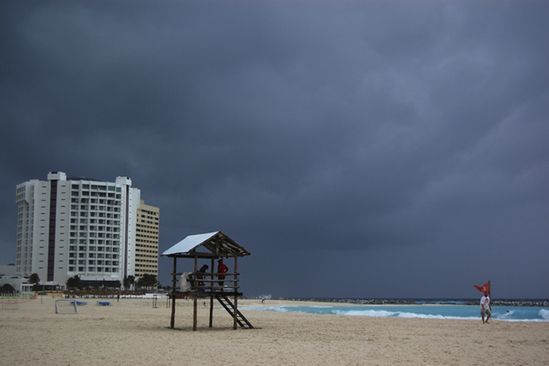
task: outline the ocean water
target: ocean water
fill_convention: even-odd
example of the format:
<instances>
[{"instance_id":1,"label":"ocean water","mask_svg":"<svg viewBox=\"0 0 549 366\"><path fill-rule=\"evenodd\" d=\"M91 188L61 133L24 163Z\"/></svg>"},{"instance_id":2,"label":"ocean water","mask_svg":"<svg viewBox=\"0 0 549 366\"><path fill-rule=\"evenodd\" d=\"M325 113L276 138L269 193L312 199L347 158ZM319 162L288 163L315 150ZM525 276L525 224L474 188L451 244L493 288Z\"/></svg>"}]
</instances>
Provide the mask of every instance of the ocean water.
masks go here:
<instances>
[{"instance_id":1,"label":"ocean water","mask_svg":"<svg viewBox=\"0 0 549 366\"><path fill-rule=\"evenodd\" d=\"M318 305L304 306L282 305L272 306L265 304L266 305L246 306L242 309L261 311L290 312L316 314L326 314L350 316L384 317L401 318L447 319L459 319L480 320L480 314L479 306L467 305L353 305L349 306L333 305ZM515 306L492 306L492 318L497 320L512 321L549 322L549 309L537 307Z\"/></svg>"}]
</instances>

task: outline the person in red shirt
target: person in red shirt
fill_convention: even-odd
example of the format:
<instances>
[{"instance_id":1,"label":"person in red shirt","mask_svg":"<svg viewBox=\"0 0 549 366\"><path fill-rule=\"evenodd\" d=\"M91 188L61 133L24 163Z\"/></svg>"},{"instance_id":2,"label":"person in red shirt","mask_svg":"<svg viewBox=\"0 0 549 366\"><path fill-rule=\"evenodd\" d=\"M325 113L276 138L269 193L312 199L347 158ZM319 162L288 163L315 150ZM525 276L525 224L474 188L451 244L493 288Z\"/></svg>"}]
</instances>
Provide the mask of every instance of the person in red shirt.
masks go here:
<instances>
[{"instance_id":1,"label":"person in red shirt","mask_svg":"<svg viewBox=\"0 0 549 366\"><path fill-rule=\"evenodd\" d=\"M227 273L229 269L228 268L224 263L222 258L221 257L218 261L218 266L217 270L218 274L218 283L221 288L221 291L223 291L224 281L225 277L225 273Z\"/></svg>"}]
</instances>

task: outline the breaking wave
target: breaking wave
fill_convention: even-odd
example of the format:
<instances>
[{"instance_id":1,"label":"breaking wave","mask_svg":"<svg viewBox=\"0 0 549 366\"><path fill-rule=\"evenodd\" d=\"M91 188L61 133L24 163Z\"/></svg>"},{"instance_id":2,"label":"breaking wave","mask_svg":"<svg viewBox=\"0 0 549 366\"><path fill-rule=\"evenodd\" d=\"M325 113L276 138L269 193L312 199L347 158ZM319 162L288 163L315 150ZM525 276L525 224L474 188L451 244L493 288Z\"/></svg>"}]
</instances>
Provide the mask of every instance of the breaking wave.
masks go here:
<instances>
[{"instance_id":1,"label":"breaking wave","mask_svg":"<svg viewBox=\"0 0 549 366\"><path fill-rule=\"evenodd\" d=\"M267 311L286 313L329 314L333 315L384 318L430 319L477 320L480 318L477 306L369 306L367 305L358 307L316 305L307 306L297 305L282 305L274 306L250 305L243 308L247 310ZM493 313L492 317L496 320L517 322L544 322L549 321L549 310L532 307L517 307L512 309L506 308L493 309Z\"/></svg>"},{"instance_id":2,"label":"breaking wave","mask_svg":"<svg viewBox=\"0 0 549 366\"><path fill-rule=\"evenodd\" d=\"M406 318L411 319L415 318L422 319L477 319L473 317L457 316L447 316L435 314L425 314L410 312L395 311L379 310L352 310L346 311L338 310L334 310L333 314L339 315L356 316L379 317L383 317Z\"/></svg>"},{"instance_id":3,"label":"breaking wave","mask_svg":"<svg viewBox=\"0 0 549 366\"><path fill-rule=\"evenodd\" d=\"M246 305L248 306L243 306L240 308L244 310L261 311L265 311L280 312L285 313L290 311L287 307L279 306L270 306L250 305Z\"/></svg>"}]
</instances>

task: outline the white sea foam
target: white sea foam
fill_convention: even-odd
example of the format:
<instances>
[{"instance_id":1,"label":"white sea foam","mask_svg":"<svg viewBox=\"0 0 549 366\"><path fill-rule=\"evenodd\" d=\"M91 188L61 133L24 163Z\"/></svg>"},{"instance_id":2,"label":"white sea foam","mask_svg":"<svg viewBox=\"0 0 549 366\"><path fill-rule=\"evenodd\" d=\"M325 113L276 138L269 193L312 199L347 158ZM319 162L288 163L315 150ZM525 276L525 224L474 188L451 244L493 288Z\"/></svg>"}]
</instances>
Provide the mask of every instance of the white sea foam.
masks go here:
<instances>
[{"instance_id":1,"label":"white sea foam","mask_svg":"<svg viewBox=\"0 0 549 366\"><path fill-rule=\"evenodd\" d=\"M259 311L266 311L281 312L285 312L283 313L290 311L286 308L281 306L272 306L250 305L246 305L248 306L244 306L240 309L246 310Z\"/></svg>"},{"instance_id":2,"label":"white sea foam","mask_svg":"<svg viewBox=\"0 0 549 366\"><path fill-rule=\"evenodd\" d=\"M539 312L540 317L545 320L549 320L549 310L545 309L541 309Z\"/></svg>"},{"instance_id":3,"label":"white sea foam","mask_svg":"<svg viewBox=\"0 0 549 366\"><path fill-rule=\"evenodd\" d=\"M496 319L501 320L510 320L515 312L513 311L507 311L506 313L502 314L495 314L492 316Z\"/></svg>"},{"instance_id":4,"label":"white sea foam","mask_svg":"<svg viewBox=\"0 0 549 366\"><path fill-rule=\"evenodd\" d=\"M507 322L542 322L546 322L549 320L539 319L496 319L499 320Z\"/></svg>"},{"instance_id":5,"label":"white sea foam","mask_svg":"<svg viewBox=\"0 0 549 366\"><path fill-rule=\"evenodd\" d=\"M406 312L402 312L398 314L398 317L403 318L408 318L429 319L442 319L463 320L469 320L478 319L475 317L468 317L462 316L464 317L456 316L446 316L440 315L426 314L410 313Z\"/></svg>"},{"instance_id":6,"label":"white sea foam","mask_svg":"<svg viewBox=\"0 0 549 366\"><path fill-rule=\"evenodd\" d=\"M396 315L396 314L397 313L388 311L382 310L334 310L334 314L340 315L357 316L382 317L392 317Z\"/></svg>"},{"instance_id":7,"label":"white sea foam","mask_svg":"<svg viewBox=\"0 0 549 366\"><path fill-rule=\"evenodd\" d=\"M406 318L413 319L411 318L426 319L464 319L468 320L477 318L473 317L462 317L448 316L427 314L423 314L408 312L394 312L383 310L348 310L350 311L342 310L335 310L334 314L340 315L355 316L380 317L389 317Z\"/></svg>"}]
</instances>

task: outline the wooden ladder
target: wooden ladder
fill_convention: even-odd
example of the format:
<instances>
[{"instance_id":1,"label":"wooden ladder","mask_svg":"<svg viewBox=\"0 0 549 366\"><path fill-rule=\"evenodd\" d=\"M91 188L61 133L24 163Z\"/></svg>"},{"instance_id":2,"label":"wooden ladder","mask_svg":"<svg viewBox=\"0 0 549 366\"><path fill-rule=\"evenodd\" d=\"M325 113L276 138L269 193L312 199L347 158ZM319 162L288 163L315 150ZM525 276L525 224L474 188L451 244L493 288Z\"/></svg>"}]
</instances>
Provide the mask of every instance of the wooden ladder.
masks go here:
<instances>
[{"instance_id":1,"label":"wooden ladder","mask_svg":"<svg viewBox=\"0 0 549 366\"><path fill-rule=\"evenodd\" d=\"M216 298L228 313L234 318L234 312L235 308L234 305L229 298L225 295L216 295ZM242 328L249 329L254 328L252 325L237 308L236 311L236 320L238 325Z\"/></svg>"}]
</instances>

